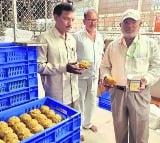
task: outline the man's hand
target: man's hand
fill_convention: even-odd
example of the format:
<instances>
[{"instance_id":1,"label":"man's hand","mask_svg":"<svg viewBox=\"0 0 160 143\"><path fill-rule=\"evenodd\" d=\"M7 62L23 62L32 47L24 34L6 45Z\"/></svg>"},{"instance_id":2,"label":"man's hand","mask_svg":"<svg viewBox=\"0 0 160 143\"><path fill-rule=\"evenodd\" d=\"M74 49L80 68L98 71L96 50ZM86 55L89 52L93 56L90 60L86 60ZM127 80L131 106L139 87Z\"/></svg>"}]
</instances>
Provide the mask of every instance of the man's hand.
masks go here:
<instances>
[{"instance_id":1,"label":"man's hand","mask_svg":"<svg viewBox=\"0 0 160 143\"><path fill-rule=\"evenodd\" d=\"M67 71L67 72L77 74L82 74L83 73L83 69L78 67L77 64L77 62L73 63L68 63L66 67Z\"/></svg>"},{"instance_id":2,"label":"man's hand","mask_svg":"<svg viewBox=\"0 0 160 143\"><path fill-rule=\"evenodd\" d=\"M141 78L141 79L140 83L141 81L140 91L144 90L145 89L147 84L147 80L145 78Z\"/></svg>"},{"instance_id":3,"label":"man's hand","mask_svg":"<svg viewBox=\"0 0 160 143\"><path fill-rule=\"evenodd\" d=\"M99 88L103 91L102 92L108 91L110 87L107 85L104 79L100 79L98 84Z\"/></svg>"},{"instance_id":4,"label":"man's hand","mask_svg":"<svg viewBox=\"0 0 160 143\"><path fill-rule=\"evenodd\" d=\"M140 91L137 91L141 93L144 89L145 89L147 84L147 80L146 79L142 77L140 80L140 87L137 89Z\"/></svg>"},{"instance_id":5,"label":"man's hand","mask_svg":"<svg viewBox=\"0 0 160 143\"><path fill-rule=\"evenodd\" d=\"M116 80L111 76L108 76L104 77L103 83L104 85L105 86L109 88L113 88L116 84Z\"/></svg>"}]
</instances>

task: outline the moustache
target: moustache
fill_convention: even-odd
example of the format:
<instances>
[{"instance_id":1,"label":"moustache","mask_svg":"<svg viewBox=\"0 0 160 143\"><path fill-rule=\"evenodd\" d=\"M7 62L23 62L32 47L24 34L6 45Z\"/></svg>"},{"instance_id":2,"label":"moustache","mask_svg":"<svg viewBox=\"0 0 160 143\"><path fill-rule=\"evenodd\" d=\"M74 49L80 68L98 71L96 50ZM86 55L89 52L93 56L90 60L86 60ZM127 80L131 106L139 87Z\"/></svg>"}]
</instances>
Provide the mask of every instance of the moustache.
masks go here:
<instances>
[{"instance_id":1,"label":"moustache","mask_svg":"<svg viewBox=\"0 0 160 143\"><path fill-rule=\"evenodd\" d=\"M66 26L66 28L72 28L72 26Z\"/></svg>"}]
</instances>

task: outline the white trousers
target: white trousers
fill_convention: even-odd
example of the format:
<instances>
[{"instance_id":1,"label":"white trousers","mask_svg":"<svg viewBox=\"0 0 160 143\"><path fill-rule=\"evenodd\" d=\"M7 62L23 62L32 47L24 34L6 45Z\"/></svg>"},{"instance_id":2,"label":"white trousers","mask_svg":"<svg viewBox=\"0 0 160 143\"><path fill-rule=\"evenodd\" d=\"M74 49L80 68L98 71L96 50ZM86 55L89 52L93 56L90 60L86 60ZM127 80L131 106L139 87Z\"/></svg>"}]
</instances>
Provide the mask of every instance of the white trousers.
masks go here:
<instances>
[{"instance_id":1,"label":"white trousers","mask_svg":"<svg viewBox=\"0 0 160 143\"><path fill-rule=\"evenodd\" d=\"M93 117L96 105L97 92L98 78L90 78L88 79L79 79L79 90L80 96L79 101L80 105L80 109L82 116L82 126L85 128L90 128L92 125L92 117Z\"/></svg>"}]
</instances>

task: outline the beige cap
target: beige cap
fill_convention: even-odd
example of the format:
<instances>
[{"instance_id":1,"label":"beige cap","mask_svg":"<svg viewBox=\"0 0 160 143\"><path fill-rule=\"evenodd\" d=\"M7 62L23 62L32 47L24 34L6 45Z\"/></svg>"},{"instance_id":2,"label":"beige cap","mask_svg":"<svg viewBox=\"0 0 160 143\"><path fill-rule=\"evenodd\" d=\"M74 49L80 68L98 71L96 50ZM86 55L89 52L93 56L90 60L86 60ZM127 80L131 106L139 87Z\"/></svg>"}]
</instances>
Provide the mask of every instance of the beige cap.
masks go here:
<instances>
[{"instance_id":1,"label":"beige cap","mask_svg":"<svg viewBox=\"0 0 160 143\"><path fill-rule=\"evenodd\" d=\"M140 12L137 10L133 9L129 9L125 11L122 16L121 21L121 22L128 18L131 18L137 21L137 20L141 20Z\"/></svg>"}]
</instances>

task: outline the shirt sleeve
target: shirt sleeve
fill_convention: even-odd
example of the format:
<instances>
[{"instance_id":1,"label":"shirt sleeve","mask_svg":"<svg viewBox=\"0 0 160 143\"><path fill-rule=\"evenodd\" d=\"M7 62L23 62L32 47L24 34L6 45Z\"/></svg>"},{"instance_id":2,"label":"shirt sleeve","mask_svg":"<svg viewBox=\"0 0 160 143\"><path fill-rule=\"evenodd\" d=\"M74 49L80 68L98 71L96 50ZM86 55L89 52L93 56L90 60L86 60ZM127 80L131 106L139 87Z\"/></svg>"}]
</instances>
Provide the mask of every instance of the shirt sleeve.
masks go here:
<instances>
[{"instance_id":1,"label":"shirt sleeve","mask_svg":"<svg viewBox=\"0 0 160 143\"><path fill-rule=\"evenodd\" d=\"M112 47L110 43L105 51L101 64L100 69L100 79L104 79L105 76L110 76L111 74L111 68L112 66L110 58L111 47Z\"/></svg>"},{"instance_id":2,"label":"shirt sleeve","mask_svg":"<svg viewBox=\"0 0 160 143\"><path fill-rule=\"evenodd\" d=\"M66 64L62 65L63 64L58 64L58 63L53 65L49 62L48 61L48 43L44 35L40 35L37 39L37 42L43 44L43 46L39 46L37 49L38 57L37 61L38 63L38 73L42 74L55 75L59 73L60 74L66 72Z\"/></svg>"},{"instance_id":3,"label":"shirt sleeve","mask_svg":"<svg viewBox=\"0 0 160 143\"><path fill-rule=\"evenodd\" d=\"M153 40L148 41L151 43L149 43L150 47L150 56L151 54L150 59L150 63L148 73L144 75L144 77L147 81L147 85L151 85L151 86L159 80L160 76L160 48L158 46L157 42Z\"/></svg>"}]
</instances>

